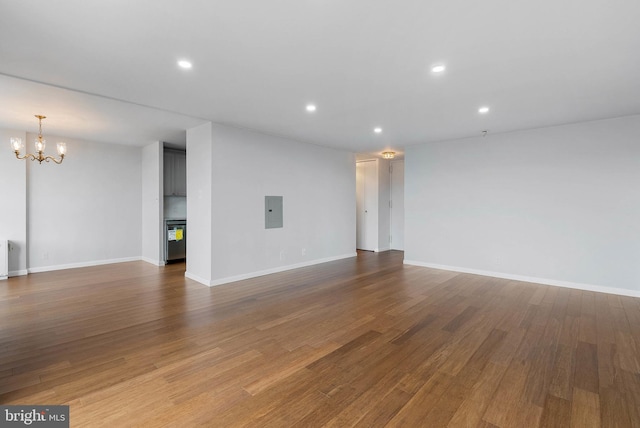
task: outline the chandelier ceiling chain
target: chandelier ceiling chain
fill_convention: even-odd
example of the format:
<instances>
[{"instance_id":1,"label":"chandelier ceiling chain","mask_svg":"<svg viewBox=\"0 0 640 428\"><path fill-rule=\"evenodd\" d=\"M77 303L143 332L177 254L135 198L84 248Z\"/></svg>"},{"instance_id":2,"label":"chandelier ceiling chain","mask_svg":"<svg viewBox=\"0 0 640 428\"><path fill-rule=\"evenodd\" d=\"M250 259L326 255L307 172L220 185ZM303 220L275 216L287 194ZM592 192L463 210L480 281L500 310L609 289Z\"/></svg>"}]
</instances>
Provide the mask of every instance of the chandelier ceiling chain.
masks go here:
<instances>
[{"instance_id":1,"label":"chandelier ceiling chain","mask_svg":"<svg viewBox=\"0 0 640 428\"><path fill-rule=\"evenodd\" d=\"M64 159L67 150L66 147L66 143L62 142L57 142L57 150L59 158L52 156L46 156L43 154L46 144L46 140L43 139L42 132L42 120L47 117L43 115L34 115L39 121L39 130L37 139L35 141L35 147L37 155L27 153L23 155L20 155L20 150L24 147L21 138L17 137L12 137L10 140L11 145L17 159L29 159L37 161L41 164L44 161L48 162L52 160L52 161L59 165Z\"/></svg>"}]
</instances>

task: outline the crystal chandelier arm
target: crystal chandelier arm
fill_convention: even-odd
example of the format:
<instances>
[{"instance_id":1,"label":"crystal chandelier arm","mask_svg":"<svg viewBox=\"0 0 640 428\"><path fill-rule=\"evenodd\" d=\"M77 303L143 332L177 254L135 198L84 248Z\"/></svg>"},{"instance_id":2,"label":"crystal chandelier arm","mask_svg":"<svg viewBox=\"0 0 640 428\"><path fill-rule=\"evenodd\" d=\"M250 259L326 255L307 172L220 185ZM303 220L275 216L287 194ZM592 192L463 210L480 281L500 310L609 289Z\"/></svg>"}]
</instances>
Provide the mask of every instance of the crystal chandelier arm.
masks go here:
<instances>
[{"instance_id":1,"label":"crystal chandelier arm","mask_svg":"<svg viewBox=\"0 0 640 428\"><path fill-rule=\"evenodd\" d=\"M59 159L53 156L50 156L50 155L43 158L44 161L48 162L51 160L55 162L57 164L61 164L64 158L64 154L62 154ZM41 160L40 162L42 162Z\"/></svg>"},{"instance_id":2,"label":"crystal chandelier arm","mask_svg":"<svg viewBox=\"0 0 640 428\"><path fill-rule=\"evenodd\" d=\"M27 159L36 160L36 157L32 154L30 154L20 155L19 151L14 151L16 158L21 160L23 159Z\"/></svg>"}]
</instances>

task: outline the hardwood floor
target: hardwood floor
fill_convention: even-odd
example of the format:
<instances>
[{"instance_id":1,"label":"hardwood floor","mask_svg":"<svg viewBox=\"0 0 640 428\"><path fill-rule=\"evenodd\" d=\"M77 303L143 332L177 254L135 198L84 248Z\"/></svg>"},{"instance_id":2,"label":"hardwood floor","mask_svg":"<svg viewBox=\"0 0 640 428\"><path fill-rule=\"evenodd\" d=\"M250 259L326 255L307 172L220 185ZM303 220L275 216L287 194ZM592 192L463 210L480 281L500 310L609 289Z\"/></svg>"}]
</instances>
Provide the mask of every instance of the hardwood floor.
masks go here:
<instances>
[{"instance_id":1,"label":"hardwood floor","mask_svg":"<svg viewBox=\"0 0 640 428\"><path fill-rule=\"evenodd\" d=\"M137 262L28 275L0 282L0 404L70 404L71 427L190 426L312 427L316 426L487 427L640 427L640 299L546 286L402 265L402 252L360 253L358 257L210 288L184 278L184 264L159 267Z\"/></svg>"}]
</instances>

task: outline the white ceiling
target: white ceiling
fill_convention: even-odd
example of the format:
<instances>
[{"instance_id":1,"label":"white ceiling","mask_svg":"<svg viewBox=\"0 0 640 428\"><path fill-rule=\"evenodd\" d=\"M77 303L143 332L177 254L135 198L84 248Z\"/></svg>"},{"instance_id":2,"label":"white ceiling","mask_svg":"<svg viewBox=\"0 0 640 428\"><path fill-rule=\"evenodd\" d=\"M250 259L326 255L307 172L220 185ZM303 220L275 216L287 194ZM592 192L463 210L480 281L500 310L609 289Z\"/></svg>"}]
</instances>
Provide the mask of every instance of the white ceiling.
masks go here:
<instances>
[{"instance_id":1,"label":"white ceiling","mask_svg":"<svg viewBox=\"0 0 640 428\"><path fill-rule=\"evenodd\" d=\"M44 133L109 142L140 145L159 140L184 144L185 130L206 120L247 128L317 144L368 153L391 149L401 152L404 146L424 142L478 136L483 129L496 133L640 113L640 0L440 0L217 0L93 0L0 0L0 117L0 127L36 131L35 114L45 114ZM184 57L194 62L193 70L178 69L175 61ZM448 67L442 75L434 75L429 69L440 62ZM304 106L312 102L319 108L313 115L306 112ZM481 116L476 109L488 104L491 113ZM373 134L375 125L383 128L383 134Z\"/></svg>"}]
</instances>

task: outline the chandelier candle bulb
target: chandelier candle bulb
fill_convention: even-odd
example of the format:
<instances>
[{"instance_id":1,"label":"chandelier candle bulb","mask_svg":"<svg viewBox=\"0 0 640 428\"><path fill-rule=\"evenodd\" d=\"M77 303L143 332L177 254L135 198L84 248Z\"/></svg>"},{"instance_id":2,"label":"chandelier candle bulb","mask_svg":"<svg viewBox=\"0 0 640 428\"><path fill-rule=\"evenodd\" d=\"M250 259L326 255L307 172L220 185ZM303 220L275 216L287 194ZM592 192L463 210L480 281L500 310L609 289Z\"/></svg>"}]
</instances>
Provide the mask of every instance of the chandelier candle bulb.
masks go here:
<instances>
[{"instance_id":1,"label":"chandelier candle bulb","mask_svg":"<svg viewBox=\"0 0 640 428\"><path fill-rule=\"evenodd\" d=\"M13 137L9 140L11 141L11 145L14 151L18 152L23 148L22 139L20 138Z\"/></svg>"},{"instance_id":2,"label":"chandelier candle bulb","mask_svg":"<svg viewBox=\"0 0 640 428\"><path fill-rule=\"evenodd\" d=\"M39 140L35 140L35 147L37 152L39 153L43 152L46 146L46 140L41 139Z\"/></svg>"}]
</instances>

